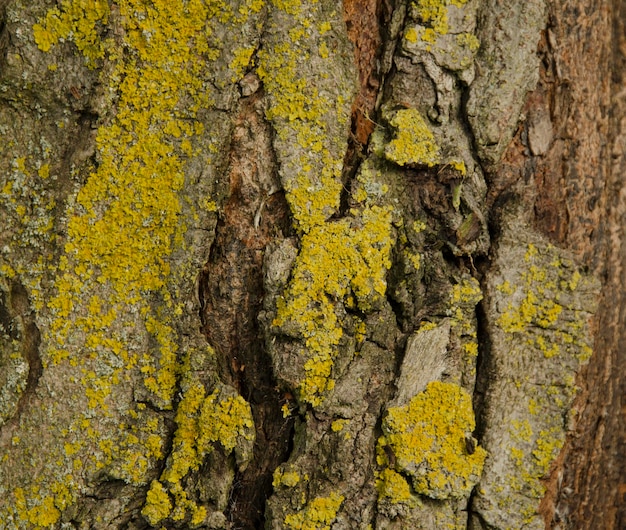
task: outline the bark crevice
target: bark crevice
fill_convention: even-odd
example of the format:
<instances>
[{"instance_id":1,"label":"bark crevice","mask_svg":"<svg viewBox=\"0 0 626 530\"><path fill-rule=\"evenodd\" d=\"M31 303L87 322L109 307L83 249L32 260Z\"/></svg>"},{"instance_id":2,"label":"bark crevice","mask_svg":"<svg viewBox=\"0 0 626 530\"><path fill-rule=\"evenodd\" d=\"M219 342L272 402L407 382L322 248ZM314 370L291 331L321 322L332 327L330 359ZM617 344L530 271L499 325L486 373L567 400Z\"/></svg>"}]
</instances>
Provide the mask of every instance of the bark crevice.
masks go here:
<instances>
[{"instance_id":1,"label":"bark crevice","mask_svg":"<svg viewBox=\"0 0 626 530\"><path fill-rule=\"evenodd\" d=\"M8 295L9 311L4 314L1 330L20 343L20 355L29 367L24 387L17 401L14 413L2 427L5 432L11 431L13 427L17 425L21 416L27 408L28 404L35 394L38 384L43 372L43 365L40 355L39 349L41 341L41 335L34 316L27 291L23 284L16 280L11 281Z\"/></svg>"},{"instance_id":2,"label":"bark crevice","mask_svg":"<svg viewBox=\"0 0 626 530\"><path fill-rule=\"evenodd\" d=\"M263 261L266 245L275 238L283 238L291 234L289 208L276 180L276 164L271 146L271 132L263 116L262 90L240 100L240 109L234 125L228 169L229 189L222 216L218 224L209 259L200 277L203 331L216 352L221 380L234 387L250 404L255 425L256 435L253 458L244 471L236 471L225 514L232 528L259 528L263 526L265 502L272 490L272 474L275 468L287 458L291 441L294 419L283 417L284 396L277 387L270 358L265 348L262 329L257 319L263 302Z\"/></svg>"}]
</instances>

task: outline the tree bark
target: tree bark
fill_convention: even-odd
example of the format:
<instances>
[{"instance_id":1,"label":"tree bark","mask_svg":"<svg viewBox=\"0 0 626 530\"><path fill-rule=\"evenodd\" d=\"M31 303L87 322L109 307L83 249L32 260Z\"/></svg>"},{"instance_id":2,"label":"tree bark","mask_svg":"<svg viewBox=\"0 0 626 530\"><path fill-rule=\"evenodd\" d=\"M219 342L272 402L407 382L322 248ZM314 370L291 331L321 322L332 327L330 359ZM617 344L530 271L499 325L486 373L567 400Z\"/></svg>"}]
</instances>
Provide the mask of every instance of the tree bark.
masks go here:
<instances>
[{"instance_id":1,"label":"tree bark","mask_svg":"<svg viewBox=\"0 0 626 530\"><path fill-rule=\"evenodd\" d=\"M88 0L36 1L0 0L0 438L0 529L271 529L364 528L571 529L624 527L624 355L626 344L626 7L621 0L344 0L343 5L329 0Z\"/></svg>"}]
</instances>

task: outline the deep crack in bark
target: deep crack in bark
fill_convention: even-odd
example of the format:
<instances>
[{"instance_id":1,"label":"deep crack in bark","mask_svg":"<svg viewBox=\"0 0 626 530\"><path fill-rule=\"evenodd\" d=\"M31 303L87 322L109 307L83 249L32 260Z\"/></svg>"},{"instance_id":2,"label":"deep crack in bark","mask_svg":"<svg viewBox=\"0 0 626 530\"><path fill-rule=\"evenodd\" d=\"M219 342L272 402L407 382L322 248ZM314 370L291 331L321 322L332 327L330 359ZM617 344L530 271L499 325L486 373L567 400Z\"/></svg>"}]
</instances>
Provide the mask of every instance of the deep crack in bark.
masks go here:
<instances>
[{"instance_id":1,"label":"deep crack in bark","mask_svg":"<svg viewBox=\"0 0 626 530\"><path fill-rule=\"evenodd\" d=\"M6 426L13 426L17 424L22 413L35 393L40 378L43 372L43 366L39 351L41 340L40 332L35 322L34 314L32 312L28 294L25 287L19 281L12 281L10 287L10 305L14 321L18 319L21 321L21 354L28 364L29 369L25 388L18 401L16 411L13 417L8 421Z\"/></svg>"},{"instance_id":2,"label":"deep crack in bark","mask_svg":"<svg viewBox=\"0 0 626 530\"><path fill-rule=\"evenodd\" d=\"M264 345L263 333L257 318L264 297L262 268L265 246L272 240L291 235L291 221L286 200L276 181L274 158L269 127L264 121L261 94L257 93L242 100L240 111L234 125L228 171L230 188L223 215L218 225L209 261L201 275L200 288L203 305L202 319L204 332L217 354L221 380L236 388L250 404L256 428L256 439L253 458L246 469L236 473L226 514L232 528L252 529L263 527L265 502L272 490L272 475L275 468L288 457L293 427L293 418L283 418L282 409L283 402L273 374L271 362Z\"/></svg>"}]
</instances>

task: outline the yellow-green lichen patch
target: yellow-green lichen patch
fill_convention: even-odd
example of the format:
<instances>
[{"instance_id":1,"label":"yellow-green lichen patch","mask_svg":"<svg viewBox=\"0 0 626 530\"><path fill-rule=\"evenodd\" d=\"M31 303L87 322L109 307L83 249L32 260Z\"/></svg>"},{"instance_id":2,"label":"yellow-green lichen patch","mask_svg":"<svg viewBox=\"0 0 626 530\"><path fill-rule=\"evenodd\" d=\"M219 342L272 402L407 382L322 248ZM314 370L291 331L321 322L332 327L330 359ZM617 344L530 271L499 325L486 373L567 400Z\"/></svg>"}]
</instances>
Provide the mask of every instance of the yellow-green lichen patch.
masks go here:
<instances>
[{"instance_id":1,"label":"yellow-green lichen patch","mask_svg":"<svg viewBox=\"0 0 626 530\"><path fill-rule=\"evenodd\" d=\"M304 376L298 387L301 399L314 405L321 404L323 392L333 388L334 382L331 378L332 367L343 332L333 304L353 294L361 311L371 310L386 291L386 272L391 265L389 257L392 241L390 209L375 206L353 212L352 217L314 227L302 239L301 250L296 262L291 281L283 297L278 300L277 315L273 324L287 334L304 338L304 343L300 353L304 356Z\"/></svg>"},{"instance_id":2,"label":"yellow-green lichen patch","mask_svg":"<svg viewBox=\"0 0 626 530\"><path fill-rule=\"evenodd\" d=\"M384 204L388 201L387 196L390 189L389 183L385 182L385 173L378 167L376 162L370 158L362 162L353 185L351 197L354 202L361 203L365 203L365 205Z\"/></svg>"},{"instance_id":3,"label":"yellow-green lichen patch","mask_svg":"<svg viewBox=\"0 0 626 530\"><path fill-rule=\"evenodd\" d=\"M509 474L509 482L512 489L531 499L541 499L545 492L544 479L549 475L551 465L558 455L565 441L565 432L561 420L550 413L552 406L543 396L538 405L536 397L529 401L529 411L531 415L529 419L511 421L509 432L511 445L509 457L515 469L515 473ZM543 417L537 415L542 413Z\"/></svg>"},{"instance_id":4,"label":"yellow-green lichen patch","mask_svg":"<svg viewBox=\"0 0 626 530\"><path fill-rule=\"evenodd\" d=\"M229 66L233 71L234 73L231 79L232 82L236 82L242 77L250 62L252 55L255 50L251 45L247 47L237 48L234 52L234 57Z\"/></svg>"},{"instance_id":5,"label":"yellow-green lichen patch","mask_svg":"<svg viewBox=\"0 0 626 530\"><path fill-rule=\"evenodd\" d=\"M436 32L440 34L446 34L448 31L448 6L451 2L448 0L416 0L414 3L419 17L422 23L426 26L430 27Z\"/></svg>"},{"instance_id":6,"label":"yellow-green lichen patch","mask_svg":"<svg viewBox=\"0 0 626 530\"><path fill-rule=\"evenodd\" d=\"M54 489L57 483L65 484L69 492L77 491L99 471L134 485L144 485L162 454L165 431L133 401L140 398L161 409L171 408L180 370L178 359L182 342L200 340L181 315L194 279L190 277L193 250L185 246L194 211L202 209L188 176L188 160L200 157L199 145L209 142L198 114L211 108L211 85L217 75L211 66L225 47L220 36L237 34L239 28L229 26L260 10L259 1L242 2L234 13L232 5L219 1L121 0L110 13L108 1L63 0L32 28L40 49L48 50L60 40L71 40L91 65L104 64L101 80L110 113L102 116L96 138L96 151L90 173L69 175L80 189L69 197L60 225L62 257L43 256L45 273L53 275L54 292L36 307L41 318L42 339L41 354L50 393L64 408L63 413L34 411L32 418L53 418L33 427L24 418L22 437L37 429L50 429L36 463L38 471L30 478L25 471L13 487L25 493L21 520L47 527L52 523L38 514L52 502L59 512L66 508L73 496ZM226 451L233 448L232 432L238 428L223 417L245 408L235 395L210 403L205 399L198 415L212 420L212 429L197 430L204 452L211 443L222 443ZM51 181L59 165L52 160L32 160L20 156L15 171L26 171L39 182ZM27 443L21 443L10 453L15 462L3 461L3 472L33 460ZM15 507L1 502L0 520L12 521L17 517ZM101 28L113 18L116 26L106 31L112 40L98 41ZM184 495L167 482L176 509ZM189 509L193 518L199 519L202 511ZM14 192L16 186L2 186L4 192ZM36 475L46 478L36 483ZM55 510L45 512L54 518Z\"/></svg>"},{"instance_id":7,"label":"yellow-green lichen patch","mask_svg":"<svg viewBox=\"0 0 626 530\"><path fill-rule=\"evenodd\" d=\"M331 524L335 518L341 505L344 500L344 496L332 491L328 497L317 497L307 504L304 509L294 514L290 514L285 517L285 523L286 527L294 530L330 530Z\"/></svg>"},{"instance_id":8,"label":"yellow-green lichen patch","mask_svg":"<svg viewBox=\"0 0 626 530\"><path fill-rule=\"evenodd\" d=\"M286 42L276 46L272 53L263 50L259 52L259 66L257 71L269 93L274 95L276 103L269 108L267 113L268 119L279 121L285 125L278 130L286 139L287 135L293 135L296 142L296 150L300 153L299 157L293 157L287 163L289 172L295 172L295 177L283 179L283 183L292 212L300 228L305 231L328 218L338 208L341 189L340 173L341 161L334 158L326 144L329 130L323 118L334 109L329 98L320 94L307 80L297 76L297 64L301 58L294 52L293 43Z\"/></svg>"},{"instance_id":9,"label":"yellow-green lichen patch","mask_svg":"<svg viewBox=\"0 0 626 530\"><path fill-rule=\"evenodd\" d=\"M480 43L474 33L476 4L466 6L467 1L443 0L416 0L413 4L412 15L415 25L409 25L405 33L404 45L409 53L417 53L426 52L431 54L440 66L455 71L461 71L471 67ZM463 8L463 16L456 13L451 13L451 9L456 11Z\"/></svg>"},{"instance_id":10,"label":"yellow-green lichen patch","mask_svg":"<svg viewBox=\"0 0 626 530\"><path fill-rule=\"evenodd\" d=\"M376 481L376 487L379 497L379 501L388 501L394 504L403 503L414 504L415 500L411 492L410 485L404 477L392 469L387 468L378 474Z\"/></svg>"},{"instance_id":11,"label":"yellow-green lichen patch","mask_svg":"<svg viewBox=\"0 0 626 530\"><path fill-rule=\"evenodd\" d=\"M50 175L50 164L41 160L50 160L50 152L45 146L48 140L41 137L40 142L44 147L35 151L32 156L12 156L8 151L4 157L9 166L0 181L0 198L3 214L3 238L5 242L0 271L1 276L18 277L29 290L34 308L40 310L43 303L41 280L46 274L51 262L54 258L51 252L42 250L49 247L58 239L54 229L54 210L57 205L54 195L50 190L51 183L46 181ZM15 250L37 248L35 255L24 263L19 262ZM5 142L5 149L11 150L13 141ZM14 135L4 129L2 134L8 136Z\"/></svg>"},{"instance_id":12,"label":"yellow-green lichen patch","mask_svg":"<svg viewBox=\"0 0 626 530\"><path fill-rule=\"evenodd\" d=\"M525 266L518 281L514 284L507 279L495 287L508 298L505 308L496 323L505 333L524 339L528 345L542 352L546 358L552 358L563 352L574 353L582 363L588 359L592 351L588 340L584 335L584 330L587 326L585 316L563 305L562 300L572 300L572 295L576 296L581 276L573 267L571 262L559 258L554 247L547 246L544 253L540 254L538 249L532 242L527 248L524 258Z\"/></svg>"},{"instance_id":13,"label":"yellow-green lichen patch","mask_svg":"<svg viewBox=\"0 0 626 530\"><path fill-rule=\"evenodd\" d=\"M440 162L440 153L433 134L422 115L415 109L403 109L396 112L389 124L396 130L395 136L386 146L384 152L386 158L395 163L402 166L409 164L432 166Z\"/></svg>"},{"instance_id":14,"label":"yellow-green lichen patch","mask_svg":"<svg viewBox=\"0 0 626 530\"><path fill-rule=\"evenodd\" d=\"M452 5L458 8L464 7L468 0L416 0L413 3L420 21L426 26L430 28L439 35L443 35L447 34L449 29L448 18L448 6Z\"/></svg>"},{"instance_id":15,"label":"yellow-green lichen patch","mask_svg":"<svg viewBox=\"0 0 626 530\"><path fill-rule=\"evenodd\" d=\"M480 45L480 41L478 39L474 34L470 33L461 33L456 36L456 40L457 44L461 47L467 47L471 52L475 52L479 49Z\"/></svg>"},{"instance_id":16,"label":"yellow-green lichen patch","mask_svg":"<svg viewBox=\"0 0 626 530\"><path fill-rule=\"evenodd\" d=\"M465 162L461 160L452 160L448 162L449 165L461 174L461 176L466 176L467 172L467 168Z\"/></svg>"},{"instance_id":17,"label":"yellow-green lichen patch","mask_svg":"<svg viewBox=\"0 0 626 530\"><path fill-rule=\"evenodd\" d=\"M104 57L104 46L98 34L98 25L101 29L107 24L110 13L109 1L105 0L63 0L61 4L60 9L56 7L50 9L42 20L33 26L33 32L37 45L42 51L47 52L62 39L72 40L86 58L90 67L95 66L95 61Z\"/></svg>"},{"instance_id":18,"label":"yellow-green lichen patch","mask_svg":"<svg viewBox=\"0 0 626 530\"><path fill-rule=\"evenodd\" d=\"M171 519L181 520L188 516L199 518L202 508L188 498L181 481L192 471L196 471L202 463L206 455L213 451L218 443L227 455L236 450L239 464L244 465L249 457L254 439L254 426L250 406L245 400L226 387L217 389L207 396L204 386L199 382L193 382L185 392L177 410L176 425L172 450L157 487L153 481L152 487L169 493L174 500ZM145 508L154 520L158 514L162 517L156 521L150 520L153 525L170 516L170 512L158 511L151 506L149 497Z\"/></svg>"},{"instance_id":19,"label":"yellow-green lichen patch","mask_svg":"<svg viewBox=\"0 0 626 530\"><path fill-rule=\"evenodd\" d=\"M219 400L219 391L215 391L204 400L200 413L199 422L200 427L197 445L200 454L206 454L211 448L213 444L218 443L229 453L234 450L237 445L239 437L252 442L254 437L253 421L249 404L240 395L227 397Z\"/></svg>"},{"instance_id":20,"label":"yellow-green lichen patch","mask_svg":"<svg viewBox=\"0 0 626 530\"><path fill-rule=\"evenodd\" d=\"M464 365L462 371L463 381L469 381L472 387L476 371L475 366L478 352L476 312L476 307L483 297L482 291L479 282L474 278L468 275L460 280L457 284L453 285L450 297L451 325L453 332L458 335L460 344L463 354Z\"/></svg>"},{"instance_id":21,"label":"yellow-green lichen patch","mask_svg":"<svg viewBox=\"0 0 626 530\"><path fill-rule=\"evenodd\" d=\"M20 487L15 488L10 499L12 509L11 513L4 514L1 522L7 524L6 528L14 528L26 525L38 530L50 527L59 521L62 511L74 502L77 492L67 485L60 482L53 482L50 486L50 495L42 493L42 479L37 479L33 485L26 490Z\"/></svg>"},{"instance_id":22,"label":"yellow-green lichen patch","mask_svg":"<svg viewBox=\"0 0 626 530\"><path fill-rule=\"evenodd\" d=\"M492 521L504 522L516 528L543 526L543 520L539 512L540 501L545 493L545 481L552 471L551 466L560 453L568 431L569 416L576 391L575 378L590 347L591 333L590 320L595 310L598 288L591 278L580 273L571 258L530 231L517 212L512 211L504 220L491 274L485 277L485 311L495 371L487 393L489 397L485 408L483 442L490 454L476 499L476 506Z\"/></svg>"},{"instance_id":23,"label":"yellow-green lichen patch","mask_svg":"<svg viewBox=\"0 0 626 530\"><path fill-rule=\"evenodd\" d=\"M178 9L170 2L158 2L148 11L142 2L129 1L120 3L119 8L128 30L126 45L135 50L140 60L118 61L110 80L120 91L117 114L110 124L99 128L96 140L100 164L79 192L68 220L68 236L61 268L64 272L57 281L57 296L47 304L59 320L51 327L60 348L66 342L72 315L86 333L85 345L92 351L108 350L125 361L127 366L142 364L147 386L165 407L169 405L175 384L176 340L166 311L153 309L148 300L152 293L158 293L165 306L173 309L172 296L168 289L170 270L169 255L182 244L185 227L182 221L180 196L184 180L184 143L203 131L202 123L194 120L196 109L209 105L209 97L204 88L201 68L211 51L207 37L211 33L207 25L208 8ZM120 330L105 340L98 330L115 328L130 303L143 318L145 329L156 341L156 359L132 358ZM90 303L86 308L82 302L89 291L106 300L106 310L99 304ZM184 111L179 104L186 100ZM50 351L53 360L59 356Z\"/></svg>"},{"instance_id":24,"label":"yellow-green lichen patch","mask_svg":"<svg viewBox=\"0 0 626 530\"><path fill-rule=\"evenodd\" d=\"M344 428L349 422L349 420L341 419L337 419L332 422L331 426L331 430L334 432L341 432Z\"/></svg>"},{"instance_id":25,"label":"yellow-green lichen patch","mask_svg":"<svg viewBox=\"0 0 626 530\"><path fill-rule=\"evenodd\" d=\"M415 27L412 27L407 30L405 37L410 43L417 43L419 37L419 33Z\"/></svg>"},{"instance_id":26,"label":"yellow-green lichen patch","mask_svg":"<svg viewBox=\"0 0 626 530\"><path fill-rule=\"evenodd\" d=\"M551 464L558 455L564 443L565 435L561 427L556 427L551 429L539 431L534 437L534 443L520 443L519 439L510 450L510 459L515 467L516 472L508 475L508 484L512 490L517 492L530 500L527 507L530 513L536 516L537 501L544 496L546 489L544 485L545 478L549 476Z\"/></svg>"},{"instance_id":27,"label":"yellow-green lichen patch","mask_svg":"<svg viewBox=\"0 0 626 530\"><path fill-rule=\"evenodd\" d=\"M281 486L288 487L293 487L297 485L301 479L300 475L297 470L293 469L294 468L290 466L288 470L285 466L280 466L273 472L273 480L272 484L275 489Z\"/></svg>"},{"instance_id":28,"label":"yellow-green lichen patch","mask_svg":"<svg viewBox=\"0 0 626 530\"><path fill-rule=\"evenodd\" d=\"M148 521L152 526L156 526L159 522L168 517L172 510L172 506L170 498L167 492L160 482L153 479L150 489L147 494L146 501L141 513Z\"/></svg>"},{"instance_id":29,"label":"yellow-green lichen patch","mask_svg":"<svg viewBox=\"0 0 626 530\"><path fill-rule=\"evenodd\" d=\"M388 446L395 456L395 465L387 461L388 466L411 477L414 490L418 493L437 499L467 496L479 480L486 455L485 450L478 446L470 455L467 449L465 441L475 428L475 423L470 394L457 385L435 381L428 384L425 390L414 397L407 406L390 408L383 422L383 435L379 440L379 445L383 447Z\"/></svg>"},{"instance_id":30,"label":"yellow-green lichen patch","mask_svg":"<svg viewBox=\"0 0 626 530\"><path fill-rule=\"evenodd\" d=\"M269 30L265 47L258 52L257 70L269 97L267 116L273 123L277 132L275 144L280 165L280 175L297 227L304 232L328 219L339 207L342 159L345 148L345 136L350 114L349 102L354 90L352 72L344 72L347 65L352 66L341 53L349 50L346 41L344 49L335 47L334 53L330 53L321 33L327 33L332 25L342 23L335 12L330 21L317 2L312 2L303 9L300 2L273 2L277 10L270 15Z\"/></svg>"},{"instance_id":31,"label":"yellow-green lichen patch","mask_svg":"<svg viewBox=\"0 0 626 530\"><path fill-rule=\"evenodd\" d=\"M15 509L21 521L28 522L36 528L47 528L53 525L59 520L61 513L54 504L54 498L49 496L37 499L31 508L26 508L26 494L22 488L16 488L13 494L15 502ZM30 498L36 498L39 496L35 495Z\"/></svg>"},{"instance_id":32,"label":"yellow-green lichen patch","mask_svg":"<svg viewBox=\"0 0 626 530\"><path fill-rule=\"evenodd\" d=\"M474 277L463 278L462 281L454 285L452 289L451 300L453 306L457 306L466 303L475 306L482 298L482 292L478 282Z\"/></svg>"}]
</instances>

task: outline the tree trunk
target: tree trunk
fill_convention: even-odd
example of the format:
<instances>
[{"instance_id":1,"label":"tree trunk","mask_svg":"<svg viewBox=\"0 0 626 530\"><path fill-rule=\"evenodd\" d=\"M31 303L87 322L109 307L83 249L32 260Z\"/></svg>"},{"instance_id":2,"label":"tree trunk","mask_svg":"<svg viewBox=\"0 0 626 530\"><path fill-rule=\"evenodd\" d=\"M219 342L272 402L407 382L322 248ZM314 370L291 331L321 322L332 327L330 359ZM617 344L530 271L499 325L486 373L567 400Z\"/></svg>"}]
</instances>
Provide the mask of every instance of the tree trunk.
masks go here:
<instances>
[{"instance_id":1,"label":"tree trunk","mask_svg":"<svg viewBox=\"0 0 626 530\"><path fill-rule=\"evenodd\" d=\"M624 527L624 378L619 369L626 350L626 41L624 1L576 0L344 0L343 5L329 0L90 0L0 0L0 221L0 529L353 528L583 529Z\"/></svg>"}]
</instances>

